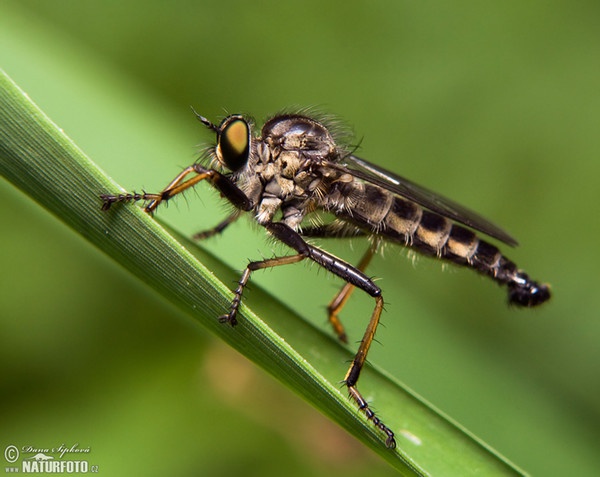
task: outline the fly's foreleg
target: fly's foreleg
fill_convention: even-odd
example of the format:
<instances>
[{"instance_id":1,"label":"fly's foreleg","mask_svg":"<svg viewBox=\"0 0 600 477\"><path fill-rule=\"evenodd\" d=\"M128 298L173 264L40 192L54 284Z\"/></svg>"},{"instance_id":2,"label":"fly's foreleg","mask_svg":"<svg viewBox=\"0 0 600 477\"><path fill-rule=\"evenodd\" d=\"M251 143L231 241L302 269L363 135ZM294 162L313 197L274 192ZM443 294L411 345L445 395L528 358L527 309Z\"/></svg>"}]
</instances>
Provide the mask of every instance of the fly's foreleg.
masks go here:
<instances>
[{"instance_id":1,"label":"fly's foreleg","mask_svg":"<svg viewBox=\"0 0 600 477\"><path fill-rule=\"evenodd\" d=\"M198 164L195 164L184 169L161 193L132 193L113 195L100 195L103 202L102 210L108 210L115 202L144 201L150 201L146 206L144 211L151 213L164 201L166 201L192 187L204 180L208 180L226 198L237 208L246 211L252 208L251 202L248 198L228 177L213 169L207 169ZM192 172L197 175L189 179L185 180Z\"/></svg>"},{"instance_id":2,"label":"fly's foreleg","mask_svg":"<svg viewBox=\"0 0 600 477\"><path fill-rule=\"evenodd\" d=\"M309 258L341 278L354 287L358 287L373 297L376 303L370 320L358 350L344 379L350 396L356 403L360 409L374 425L386 435L386 446L393 449L396 445L393 431L386 426L375 414L356 387L360 374L365 362L378 325L383 308L383 301L380 288L375 285L372 280L360 270L324 251L305 242L299 234L283 223L272 223L265 226L271 234L298 252L296 256L298 261L304 258ZM368 257L369 253L364 257Z\"/></svg>"},{"instance_id":3,"label":"fly's foreleg","mask_svg":"<svg viewBox=\"0 0 600 477\"><path fill-rule=\"evenodd\" d=\"M102 210L108 210L114 203L123 202L150 201L144 209L148 212L153 212L160 203L169 199L175 195L183 191L210 176L210 171L204 170L200 172L196 170L195 166L190 166L185 169L160 193L130 193L114 195L100 195L103 202ZM190 174L196 172L198 175L186 181L183 180Z\"/></svg>"}]
</instances>

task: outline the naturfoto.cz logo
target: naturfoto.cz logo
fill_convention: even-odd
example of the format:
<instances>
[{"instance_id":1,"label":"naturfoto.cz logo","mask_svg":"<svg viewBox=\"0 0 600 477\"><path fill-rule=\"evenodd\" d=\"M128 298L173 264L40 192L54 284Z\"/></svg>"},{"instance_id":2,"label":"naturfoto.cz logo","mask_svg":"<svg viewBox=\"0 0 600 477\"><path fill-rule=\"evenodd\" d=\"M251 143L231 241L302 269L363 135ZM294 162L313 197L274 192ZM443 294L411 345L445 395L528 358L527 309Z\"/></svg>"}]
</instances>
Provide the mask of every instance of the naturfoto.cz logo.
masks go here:
<instances>
[{"instance_id":1,"label":"naturfoto.cz logo","mask_svg":"<svg viewBox=\"0 0 600 477\"><path fill-rule=\"evenodd\" d=\"M14 466L5 468L6 473L79 473L98 472L98 466L89 464L88 460L78 459L62 459L66 456L79 457L85 455L86 458L90 452L90 447L79 447L79 444L75 444L69 447L63 444L59 446L51 448L41 448L29 445L18 447L14 445L10 445L5 448L4 455L6 461ZM19 467L17 462L21 457L21 466Z\"/></svg>"}]
</instances>

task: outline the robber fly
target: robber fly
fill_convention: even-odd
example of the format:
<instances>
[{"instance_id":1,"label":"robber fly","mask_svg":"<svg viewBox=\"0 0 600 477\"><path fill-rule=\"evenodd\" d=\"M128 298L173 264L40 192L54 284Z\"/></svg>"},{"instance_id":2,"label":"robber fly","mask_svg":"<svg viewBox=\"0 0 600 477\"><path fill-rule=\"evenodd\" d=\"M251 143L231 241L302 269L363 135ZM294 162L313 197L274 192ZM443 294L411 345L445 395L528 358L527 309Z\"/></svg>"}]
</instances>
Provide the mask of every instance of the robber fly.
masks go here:
<instances>
[{"instance_id":1,"label":"robber fly","mask_svg":"<svg viewBox=\"0 0 600 477\"><path fill-rule=\"evenodd\" d=\"M377 328L384 304L381 290L364 272L383 239L450 262L472 268L507 288L509 304L526 307L536 307L550 298L549 286L532 280L493 245L478 237L475 230L512 246L518 244L510 235L475 213L412 182L356 156L336 138L333 127L306 114L280 114L268 119L257 135L253 121L242 115L229 115L218 126L194 111L198 120L216 134L216 144L206 154L206 166L196 163L186 168L160 193L133 193L101 196L104 210L108 210L115 202L146 201L145 211L153 213L159 205L202 181L208 180L234 207L234 212L217 226L196 236L201 239L221 232L244 212L249 212L268 233L295 251L292 255L250 262L241 277L228 312L218 320L234 326L244 290L252 271L311 260L347 282L328 306L329 320L340 340L346 342L346 333L337 315L356 286L374 298L375 306L360 346L344 378L350 397L364 414L385 436L387 447L396 447L393 431L377 417L356 386ZM359 264L355 266L307 242L306 238L338 238L359 236L370 237L370 245ZM316 214L328 216L330 220L309 220Z\"/></svg>"}]
</instances>

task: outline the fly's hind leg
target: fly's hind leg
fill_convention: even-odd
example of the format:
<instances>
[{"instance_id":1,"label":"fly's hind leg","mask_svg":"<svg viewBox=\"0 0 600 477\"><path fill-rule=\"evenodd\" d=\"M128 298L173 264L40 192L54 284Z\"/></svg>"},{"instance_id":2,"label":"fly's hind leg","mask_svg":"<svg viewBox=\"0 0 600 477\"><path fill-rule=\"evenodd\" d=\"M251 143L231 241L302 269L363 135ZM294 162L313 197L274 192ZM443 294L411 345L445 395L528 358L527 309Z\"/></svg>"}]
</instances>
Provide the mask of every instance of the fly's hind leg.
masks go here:
<instances>
[{"instance_id":1,"label":"fly's hind leg","mask_svg":"<svg viewBox=\"0 0 600 477\"><path fill-rule=\"evenodd\" d=\"M347 282L340 290L332 300L327 307L328 313L328 319L340 341L344 343L348 343L348 339L344 327L339 318L339 314L354 290L356 286L348 282ZM377 243L372 243L368 250L364 254L356 268L362 272L364 272L368 266L376 252L377 248Z\"/></svg>"},{"instance_id":2,"label":"fly's hind leg","mask_svg":"<svg viewBox=\"0 0 600 477\"><path fill-rule=\"evenodd\" d=\"M350 396L356 403L361 411L364 412L368 419L372 421L374 425L386 435L386 446L389 448L396 448L396 443L393 431L386 426L375 414L356 387L359 376L366 359L370 346L373 341L376 330L383 308L383 297L380 295L375 297L376 303L370 320L358 350L344 379L346 385Z\"/></svg>"},{"instance_id":3,"label":"fly's hind leg","mask_svg":"<svg viewBox=\"0 0 600 477\"><path fill-rule=\"evenodd\" d=\"M344 379L351 399L356 403L358 407L375 426L386 435L386 447L395 449L396 445L393 431L384 424L370 407L368 403L359 392L356 386L370 347L373 341L383 308L383 301L380 288L375 285L372 280L361 271L340 259L324 251L305 242L301 236L284 223L279 222L265 225L271 234L284 243L297 251L298 255L285 257L287 263L294 263L305 258L309 258L355 287L362 289L375 299L375 306L368 325L358 350ZM370 256L368 251L365 257ZM247 275L251 273L247 269Z\"/></svg>"},{"instance_id":4,"label":"fly's hind leg","mask_svg":"<svg viewBox=\"0 0 600 477\"><path fill-rule=\"evenodd\" d=\"M308 237L331 238L347 238L358 237L368 235L363 230L344 222L333 222L331 223L309 227L302 231L302 236ZM344 327L340 320L339 315L355 288L355 285L347 282L334 297L327 307L328 315L328 320L339 340L344 343L348 343L347 335ZM366 270L377 250L379 245L379 241L374 239L360 261L356 268L362 272Z\"/></svg>"}]
</instances>

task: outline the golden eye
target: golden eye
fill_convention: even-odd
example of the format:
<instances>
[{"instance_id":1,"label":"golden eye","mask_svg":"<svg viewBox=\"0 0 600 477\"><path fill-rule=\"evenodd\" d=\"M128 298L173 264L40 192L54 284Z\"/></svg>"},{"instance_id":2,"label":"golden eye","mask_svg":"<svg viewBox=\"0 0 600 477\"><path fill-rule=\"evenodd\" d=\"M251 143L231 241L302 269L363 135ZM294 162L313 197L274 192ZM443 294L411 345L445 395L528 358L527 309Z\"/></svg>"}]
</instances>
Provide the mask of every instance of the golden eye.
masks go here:
<instances>
[{"instance_id":1,"label":"golden eye","mask_svg":"<svg viewBox=\"0 0 600 477\"><path fill-rule=\"evenodd\" d=\"M236 171L245 165L248 160L250 147L250 131L248 123L240 116L230 116L223 121L220 128L217 145L219 157L225 166L232 171Z\"/></svg>"}]
</instances>

